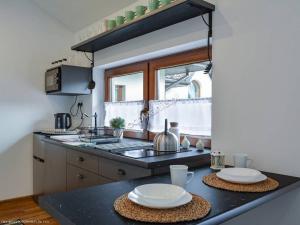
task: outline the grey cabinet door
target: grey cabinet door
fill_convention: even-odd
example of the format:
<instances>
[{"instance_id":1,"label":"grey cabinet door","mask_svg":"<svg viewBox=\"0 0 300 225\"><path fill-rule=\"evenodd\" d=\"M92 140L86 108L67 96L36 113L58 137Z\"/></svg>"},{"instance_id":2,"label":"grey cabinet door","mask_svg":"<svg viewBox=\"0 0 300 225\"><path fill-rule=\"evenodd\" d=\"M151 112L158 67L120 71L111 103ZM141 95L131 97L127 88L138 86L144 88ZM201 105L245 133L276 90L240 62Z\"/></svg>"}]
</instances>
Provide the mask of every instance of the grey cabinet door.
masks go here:
<instances>
[{"instance_id":1,"label":"grey cabinet door","mask_svg":"<svg viewBox=\"0 0 300 225\"><path fill-rule=\"evenodd\" d=\"M43 139L45 138L44 135L34 134L33 137L33 155L39 158L44 159L45 155L44 148L44 144Z\"/></svg>"},{"instance_id":2,"label":"grey cabinet door","mask_svg":"<svg viewBox=\"0 0 300 225\"><path fill-rule=\"evenodd\" d=\"M66 165L66 155L67 153L66 148L53 144L45 142L44 146L45 154L45 181L44 190L45 194L47 194L57 192L61 192L66 191L66 170L67 172Z\"/></svg>"},{"instance_id":3,"label":"grey cabinet door","mask_svg":"<svg viewBox=\"0 0 300 225\"><path fill-rule=\"evenodd\" d=\"M96 185L99 185L112 182L112 181L106 178L105 178L93 173L81 168L76 167L68 164L67 167L67 190L69 191L74 189L88 187Z\"/></svg>"},{"instance_id":4,"label":"grey cabinet door","mask_svg":"<svg viewBox=\"0 0 300 225\"><path fill-rule=\"evenodd\" d=\"M147 169L136 166L131 165L116 161L103 158L100 158L99 163L99 174L103 176L116 181L132 179L144 177L151 176L151 169Z\"/></svg>"},{"instance_id":5,"label":"grey cabinet door","mask_svg":"<svg viewBox=\"0 0 300 225\"><path fill-rule=\"evenodd\" d=\"M40 160L36 158L33 158L33 194L36 195L40 195L44 193L44 182L45 172L44 168L45 164Z\"/></svg>"},{"instance_id":6,"label":"grey cabinet door","mask_svg":"<svg viewBox=\"0 0 300 225\"><path fill-rule=\"evenodd\" d=\"M44 135L34 134L33 137L33 195L36 196L40 195L44 193L44 172L45 174L44 165L45 167L44 160L45 155L44 148L44 141L43 143Z\"/></svg>"},{"instance_id":7,"label":"grey cabinet door","mask_svg":"<svg viewBox=\"0 0 300 225\"><path fill-rule=\"evenodd\" d=\"M80 152L78 151L72 150L67 152L67 161L68 163L80 168L85 169L98 174L98 157L90 154Z\"/></svg>"}]
</instances>

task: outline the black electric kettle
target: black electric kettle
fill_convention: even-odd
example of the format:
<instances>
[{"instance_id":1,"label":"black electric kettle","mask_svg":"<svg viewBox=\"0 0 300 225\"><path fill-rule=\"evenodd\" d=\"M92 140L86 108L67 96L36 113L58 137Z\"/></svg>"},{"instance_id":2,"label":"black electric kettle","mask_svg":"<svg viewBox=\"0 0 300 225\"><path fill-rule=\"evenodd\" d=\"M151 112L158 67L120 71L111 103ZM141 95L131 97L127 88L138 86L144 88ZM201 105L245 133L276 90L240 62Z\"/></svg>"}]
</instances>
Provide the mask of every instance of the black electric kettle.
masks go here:
<instances>
[{"instance_id":1,"label":"black electric kettle","mask_svg":"<svg viewBox=\"0 0 300 225\"><path fill-rule=\"evenodd\" d=\"M58 113L54 115L55 119L55 129L61 129L65 130L69 129L72 125L72 119L70 114L68 113Z\"/></svg>"}]
</instances>

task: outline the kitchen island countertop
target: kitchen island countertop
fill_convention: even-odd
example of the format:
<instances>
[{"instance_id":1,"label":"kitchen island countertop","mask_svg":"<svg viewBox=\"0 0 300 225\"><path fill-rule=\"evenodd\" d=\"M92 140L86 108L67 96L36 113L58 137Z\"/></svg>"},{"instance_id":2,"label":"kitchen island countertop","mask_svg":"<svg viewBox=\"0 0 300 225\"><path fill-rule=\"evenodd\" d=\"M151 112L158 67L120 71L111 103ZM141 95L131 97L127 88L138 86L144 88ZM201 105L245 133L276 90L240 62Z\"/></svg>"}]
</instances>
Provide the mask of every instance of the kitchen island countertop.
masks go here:
<instances>
[{"instance_id":1,"label":"kitchen island countertop","mask_svg":"<svg viewBox=\"0 0 300 225\"><path fill-rule=\"evenodd\" d=\"M125 193L129 192L139 185L150 183L170 183L170 175L163 175L126 181L117 182L88 188L65 193L61 193L40 197L39 201L42 208L44 209L59 221L63 225L120 225L124 224L129 225L135 225L146 224L126 219L120 216L114 211L113 204L116 198ZM221 190L210 187L206 185L202 182L202 177L214 172L207 167L195 169L195 177L187 186L187 191L201 196L206 199L212 204L212 208L209 214L205 218L191 222L179 223L186 225L212 225L219 224L248 211L266 202L276 198L283 194L300 187L300 178L270 173L265 173L266 175L279 181L280 185L278 189L274 191L263 193L240 193Z\"/></svg>"}]
</instances>

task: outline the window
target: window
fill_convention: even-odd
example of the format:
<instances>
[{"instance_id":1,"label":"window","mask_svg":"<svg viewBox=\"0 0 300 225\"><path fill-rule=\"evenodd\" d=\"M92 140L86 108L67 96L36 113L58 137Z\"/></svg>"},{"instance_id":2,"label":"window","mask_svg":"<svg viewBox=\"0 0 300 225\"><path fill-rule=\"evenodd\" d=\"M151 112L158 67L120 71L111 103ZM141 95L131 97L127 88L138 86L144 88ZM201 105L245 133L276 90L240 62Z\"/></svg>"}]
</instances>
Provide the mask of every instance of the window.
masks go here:
<instances>
[{"instance_id":1,"label":"window","mask_svg":"<svg viewBox=\"0 0 300 225\"><path fill-rule=\"evenodd\" d=\"M105 71L106 85L106 101L105 106L106 114L105 125L109 125L109 120L115 116L120 116L125 118L127 132L124 136L152 139L156 132L162 131L164 123L164 119L168 118L170 122L179 122L179 126L182 133L190 135L192 144L197 140L191 136L210 136L211 126L211 109L212 83L210 75L204 74L204 70L208 63L207 47L156 59L146 62L138 63L108 70ZM145 112L150 116L145 120L141 120Z\"/></svg>"},{"instance_id":2,"label":"window","mask_svg":"<svg viewBox=\"0 0 300 225\"><path fill-rule=\"evenodd\" d=\"M139 72L137 73L129 74L111 78L111 89L110 87L111 93L110 92L111 97L111 101L113 102L128 101L136 101L143 100L143 72Z\"/></svg>"},{"instance_id":3,"label":"window","mask_svg":"<svg viewBox=\"0 0 300 225\"><path fill-rule=\"evenodd\" d=\"M148 63L137 63L134 64L107 70L105 72L105 126L109 126L110 120L116 117L121 117L125 119L126 129L124 136L144 139L148 139L148 133L147 131L141 122L140 118L141 112L145 107L148 101Z\"/></svg>"},{"instance_id":4,"label":"window","mask_svg":"<svg viewBox=\"0 0 300 225\"><path fill-rule=\"evenodd\" d=\"M149 124L149 130L155 133L163 130L163 122L165 118L168 118L170 122L178 122L181 133L192 135L211 136L211 107L212 85L211 79L208 74L204 74L204 70L208 64L208 62L200 62L171 67L157 69L155 73L157 82L156 87L156 94L157 98L149 102L150 111Z\"/></svg>"},{"instance_id":5,"label":"window","mask_svg":"<svg viewBox=\"0 0 300 225\"><path fill-rule=\"evenodd\" d=\"M211 98L212 94L212 84L210 76L208 74L204 74L204 70L209 62L203 62L201 63L193 64L189 64L175 67L171 67L157 70L157 92L158 100L184 99L207 98Z\"/></svg>"}]
</instances>

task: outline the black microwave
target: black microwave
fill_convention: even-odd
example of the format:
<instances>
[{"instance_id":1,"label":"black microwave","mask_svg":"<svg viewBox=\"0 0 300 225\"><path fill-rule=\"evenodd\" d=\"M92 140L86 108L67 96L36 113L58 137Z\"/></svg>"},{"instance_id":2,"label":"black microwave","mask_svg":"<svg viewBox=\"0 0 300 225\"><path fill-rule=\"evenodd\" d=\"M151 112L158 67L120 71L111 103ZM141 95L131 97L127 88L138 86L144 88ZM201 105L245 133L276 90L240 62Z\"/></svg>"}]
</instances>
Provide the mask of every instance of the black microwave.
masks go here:
<instances>
[{"instance_id":1,"label":"black microwave","mask_svg":"<svg viewBox=\"0 0 300 225\"><path fill-rule=\"evenodd\" d=\"M91 90L87 87L92 76L92 69L90 68L75 66L66 65L62 65L57 67L47 70L45 76L45 90L47 94L52 95L87 95L91 94Z\"/></svg>"}]
</instances>

